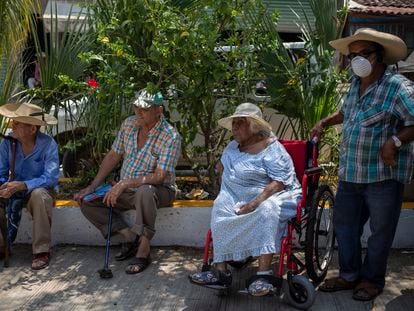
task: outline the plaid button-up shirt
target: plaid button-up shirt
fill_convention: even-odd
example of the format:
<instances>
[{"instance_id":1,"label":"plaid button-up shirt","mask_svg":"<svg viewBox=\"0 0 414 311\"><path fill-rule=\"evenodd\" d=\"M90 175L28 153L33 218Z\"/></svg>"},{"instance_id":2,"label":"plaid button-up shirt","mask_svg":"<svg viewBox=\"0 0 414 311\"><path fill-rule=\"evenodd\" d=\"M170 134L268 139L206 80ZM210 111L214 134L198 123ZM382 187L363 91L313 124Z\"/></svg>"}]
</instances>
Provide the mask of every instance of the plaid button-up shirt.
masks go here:
<instances>
[{"instance_id":1,"label":"plaid button-up shirt","mask_svg":"<svg viewBox=\"0 0 414 311\"><path fill-rule=\"evenodd\" d=\"M403 126L414 126L414 83L402 76L387 70L379 80L370 85L363 95L359 97L360 79L355 77L352 82L348 94L340 108L340 110L344 116L342 137L340 146L339 179L345 181L356 183L369 183L392 179L405 183L409 183L412 175L414 156L414 143L405 144L401 147L397 155L395 166L385 166L379 154L380 149L387 139L399 132Z\"/></svg>"},{"instance_id":2,"label":"plaid button-up shirt","mask_svg":"<svg viewBox=\"0 0 414 311\"><path fill-rule=\"evenodd\" d=\"M117 153L123 155L123 161L120 179L136 178L147 175L154 172L156 168L160 168L165 171L168 171L168 177L163 183L168 186L174 186L175 182L175 167L177 163L180 151L181 143L181 138L175 129L163 118L152 128L148 134L147 141L141 149L137 150L137 136L140 129L136 124L136 120L135 116L131 116L124 121L112 146L112 149Z\"/></svg>"}]
</instances>

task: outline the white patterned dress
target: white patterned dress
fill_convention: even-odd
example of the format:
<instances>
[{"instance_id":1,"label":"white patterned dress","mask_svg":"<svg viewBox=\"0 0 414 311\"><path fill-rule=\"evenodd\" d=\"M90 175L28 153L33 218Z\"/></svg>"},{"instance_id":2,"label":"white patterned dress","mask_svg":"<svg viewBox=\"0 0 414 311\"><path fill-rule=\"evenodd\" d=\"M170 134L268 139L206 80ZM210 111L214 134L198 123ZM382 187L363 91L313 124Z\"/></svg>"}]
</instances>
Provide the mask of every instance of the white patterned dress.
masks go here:
<instances>
[{"instance_id":1,"label":"white patterned dress","mask_svg":"<svg viewBox=\"0 0 414 311\"><path fill-rule=\"evenodd\" d=\"M285 232L288 220L296 215L296 205L301 195L301 188L297 180L291 158L283 146L276 139L258 154L252 154L240 152L237 141L231 141L224 151L221 160L224 168L220 193L214 202L212 213L211 226L213 236L214 256L214 263L224 262L232 260L239 261L251 256L256 257L264 254L277 253L280 248L281 239ZM243 204L250 202L260 194L269 183L274 180L281 182L286 186L284 190L274 194L259 205L255 211L242 215L237 215L236 210Z\"/></svg>"}]
</instances>

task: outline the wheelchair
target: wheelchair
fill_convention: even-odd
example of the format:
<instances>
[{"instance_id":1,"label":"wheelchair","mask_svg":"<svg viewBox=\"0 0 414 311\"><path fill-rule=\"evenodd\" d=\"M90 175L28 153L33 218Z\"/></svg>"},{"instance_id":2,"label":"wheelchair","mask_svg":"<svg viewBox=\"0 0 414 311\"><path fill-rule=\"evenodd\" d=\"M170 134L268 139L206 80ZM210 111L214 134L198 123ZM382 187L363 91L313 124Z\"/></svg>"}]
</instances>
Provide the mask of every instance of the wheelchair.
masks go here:
<instances>
[{"instance_id":1,"label":"wheelchair","mask_svg":"<svg viewBox=\"0 0 414 311\"><path fill-rule=\"evenodd\" d=\"M282 238L278 263L274 267L274 277L275 295L283 295L283 300L297 309L308 309L313 303L316 295L314 285L323 282L333 255L335 240L333 224L333 209L334 197L329 185L319 185L319 180L323 169L317 165L318 150L317 144L310 141L294 140L279 140L291 156L295 169L296 175L302 186L302 197L296 208L296 216L288 221L286 236ZM210 228L206 235L202 271L208 271L211 266L214 251L212 233ZM227 262L232 268L240 269L252 259L241 262ZM219 290L219 295L226 295L230 294L230 288ZM246 289L251 281L249 279L246 283ZM248 293L245 289L238 293ZM286 273L286 279L282 278ZM304 276L305 271L308 277Z\"/></svg>"}]
</instances>

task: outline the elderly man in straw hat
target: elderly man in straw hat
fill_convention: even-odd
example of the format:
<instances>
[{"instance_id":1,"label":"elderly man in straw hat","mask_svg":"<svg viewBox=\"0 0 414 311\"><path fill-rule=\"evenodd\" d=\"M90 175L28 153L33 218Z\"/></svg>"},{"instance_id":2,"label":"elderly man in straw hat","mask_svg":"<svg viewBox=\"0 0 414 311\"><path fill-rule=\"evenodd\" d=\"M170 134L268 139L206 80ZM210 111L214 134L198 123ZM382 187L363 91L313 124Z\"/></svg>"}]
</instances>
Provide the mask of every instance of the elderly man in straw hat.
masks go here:
<instances>
[{"instance_id":1,"label":"elderly man in straw hat","mask_svg":"<svg viewBox=\"0 0 414 311\"><path fill-rule=\"evenodd\" d=\"M90 185L75 195L75 199L81 202L81 210L87 219L100 230L103 236L107 237L108 206L112 205L114 209L114 220L112 226L112 232L119 234L127 241L123 245L119 254L115 258L119 261L134 257L125 270L127 274L133 274L140 273L146 269L150 263L150 241L155 233L155 223L158 207L170 206L175 196L175 169L180 151L181 139L177 131L162 117L163 107L163 99L161 93L151 94L144 89L136 93L132 103L135 115L127 118L122 125L114 142L111 149L102 161L97 175ZM120 180L101 198L90 200L87 195L94 192L104 182L106 177L122 160L122 166ZM135 223L130 229L121 217L122 211L134 209L136 213Z\"/></svg>"},{"instance_id":2,"label":"elderly man in straw hat","mask_svg":"<svg viewBox=\"0 0 414 311\"><path fill-rule=\"evenodd\" d=\"M15 153L13 158L12 145L13 141L4 139L0 144L0 204L4 205L16 199L22 199L33 218L33 237L32 248L33 256L31 268L35 270L42 269L49 265L51 241L51 213L55 192L57 188L59 172L59 161L57 144L51 137L39 131L39 127L56 124L57 120L53 117L43 112L41 108L28 102L18 104L7 104L0 107L0 114L12 120L12 130L11 135L16 143ZM14 176L13 180L9 176Z\"/></svg>"},{"instance_id":3,"label":"elderly man in straw hat","mask_svg":"<svg viewBox=\"0 0 414 311\"><path fill-rule=\"evenodd\" d=\"M339 276L328 280L319 288L323 291L332 292L340 290L353 289L353 299L367 301L373 299L382 292L385 282L387 260L396 230L402 203L404 184L410 182L413 171L414 154L412 141L414 137L414 84L401 75L394 72L387 67L405 58L407 51L405 43L397 36L366 28L357 30L354 35L330 42L331 46L349 58L354 75L347 96L338 111L317 123L310 134L319 137L325 128L337 124L343 124L342 140L340 145L339 182L334 211L334 223L338 243L340 272ZM367 241L367 254L362 262L360 237L364 226L368 219L372 234Z\"/></svg>"}]
</instances>

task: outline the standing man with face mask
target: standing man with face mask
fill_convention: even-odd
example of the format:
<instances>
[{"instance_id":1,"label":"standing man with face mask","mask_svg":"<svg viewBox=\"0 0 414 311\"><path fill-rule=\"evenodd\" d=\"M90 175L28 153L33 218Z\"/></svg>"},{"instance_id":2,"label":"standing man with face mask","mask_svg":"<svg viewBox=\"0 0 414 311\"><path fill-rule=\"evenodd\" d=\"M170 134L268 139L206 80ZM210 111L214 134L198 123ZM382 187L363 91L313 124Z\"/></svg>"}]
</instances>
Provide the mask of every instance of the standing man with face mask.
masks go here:
<instances>
[{"instance_id":1,"label":"standing man with face mask","mask_svg":"<svg viewBox=\"0 0 414 311\"><path fill-rule=\"evenodd\" d=\"M347 96L338 111L317 123L311 131L311 135L319 138L326 127L343 123L343 132L340 146L339 175L339 182L334 209L334 222L338 245L340 272L339 277L327 280L319 289L330 293L341 290L354 289L353 298L357 300L368 301L373 299L382 292L384 286L388 255L393 241L402 205L404 184L410 182L413 170L414 157L413 152L414 144L410 143L414 138L414 85L410 80L387 69L387 65L395 64L406 57L407 51L406 45L399 37L371 29L366 28L357 30L354 35L330 42L331 46L349 58L354 75ZM372 233L368 240L366 256L362 262L361 256L361 237L364 225L368 219Z\"/></svg>"}]
</instances>

